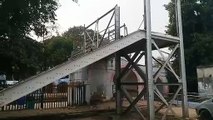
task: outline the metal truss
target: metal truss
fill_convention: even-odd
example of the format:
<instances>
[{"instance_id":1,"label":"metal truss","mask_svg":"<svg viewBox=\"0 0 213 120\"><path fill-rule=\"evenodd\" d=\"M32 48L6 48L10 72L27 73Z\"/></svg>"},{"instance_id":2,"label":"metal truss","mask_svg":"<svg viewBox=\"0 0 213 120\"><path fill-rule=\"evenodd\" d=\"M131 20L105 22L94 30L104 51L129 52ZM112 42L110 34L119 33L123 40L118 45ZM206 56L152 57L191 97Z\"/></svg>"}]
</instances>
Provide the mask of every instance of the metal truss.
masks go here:
<instances>
[{"instance_id":1,"label":"metal truss","mask_svg":"<svg viewBox=\"0 0 213 120\"><path fill-rule=\"evenodd\" d=\"M178 30L177 28L178 37L174 37L176 40L166 37L165 37L160 40L155 38L153 35L158 33L151 33L151 19L150 0L144 0L144 4L145 12L144 10L145 22L145 29L146 35L145 33L146 42L140 44L146 48L142 49L137 49L132 57L129 56L130 51L126 50L119 51L116 55L116 79L115 79L117 95L116 98L116 103L117 113L120 114L122 113L122 106L120 101L122 101L121 94L123 94L130 104L124 111L124 113L128 113L132 108L140 115L142 119L146 119L153 120L155 119L155 113L159 112L162 108L166 109L161 119L163 120L166 119L168 113L170 112L175 115L175 111L172 109L174 101L176 100L179 93L182 93L182 110L183 120L189 117L187 101L187 97L186 78L185 71L184 52L183 45L182 24L181 17L180 0L176 0L176 8L175 6L177 22ZM130 83L122 82L122 78L132 69L134 69L144 81L143 83L139 82L135 83ZM140 92L134 100L132 97L123 85L139 85L137 86L143 85L144 87ZM148 115L146 118L145 116L137 105L137 103L141 100L142 96L147 98L147 111ZM174 93L171 93L171 95L166 95L159 90L158 86L178 86ZM174 76L176 82L157 82L161 81L161 73L166 71ZM177 53L179 53L180 57L179 61L180 65L179 72L174 69L171 63L172 60ZM146 71L142 71L137 65L138 61L145 55L145 61ZM129 62L121 72L120 67L120 58L123 57ZM154 61L160 65L157 71L153 74L153 63ZM157 59L152 53L153 49L154 50L158 51L162 60ZM164 47L169 47L173 45L171 52L165 52L160 49ZM155 106L155 100L160 100L161 106ZM166 45L161 46L165 41Z\"/></svg>"},{"instance_id":2,"label":"metal truss","mask_svg":"<svg viewBox=\"0 0 213 120\"><path fill-rule=\"evenodd\" d=\"M174 46L170 53L166 53L161 50L155 41L159 41L157 40L152 39L152 48L159 52L159 53L163 59L164 60L159 60L153 56L151 61L153 62L153 60L157 62L160 66L156 72L155 73L151 72L152 76L152 84L153 82L151 89L153 90L153 104L149 103L152 105L153 109L148 109L147 112L152 115L147 118L143 113L141 109L137 105L137 104L143 97L147 97L147 102L150 102L148 98L149 98L148 93L148 85L147 73L149 72L146 67L146 71L141 70L138 66L137 64L140 59L144 56L147 57L147 53L142 50L136 51L133 56L130 57L128 53L124 52L125 50L119 52L118 56L115 57L124 57L128 62L124 69L121 71L119 66L120 62L119 58L116 59L116 71L116 78L115 83L117 87L117 97L116 101L117 105L117 112L118 114L127 113L131 111L133 109L140 115L143 120L148 119L152 120L152 116L154 120L155 118L154 114L158 112L162 109L166 109L164 113L163 112L162 120L165 120L168 113L170 112L174 115L176 114L172 108L172 107L175 102L174 102L177 98L177 97L180 92L184 92L184 83L182 78L181 73L177 73L174 69L171 64L171 60L174 56L176 52L180 51L180 43L178 42L174 42L173 45ZM133 68L145 82L125 82L121 81L123 77L125 77ZM132 97L125 87L122 86L129 86L133 85L144 86L135 99L132 99ZM158 80L161 80L161 76L163 71L167 71L174 75L176 80L177 81L172 83L170 82L158 82ZM177 86L177 88L175 92L170 95L162 93L158 88L158 86ZM121 96L123 95L125 97L130 104L123 112L122 107L122 106L120 102L122 100ZM188 111L186 106L183 104L182 108L185 115L184 118L187 118ZM155 106L155 102L154 102L157 98L161 101L159 101L162 104L159 106ZM184 102L183 99L188 99L183 96L182 102ZM154 100L154 95L157 97ZM150 112L150 111L154 111L155 112L151 113ZM184 108L186 108L186 111L184 111ZM147 64L146 62L146 66L147 68Z\"/></svg>"},{"instance_id":3,"label":"metal truss","mask_svg":"<svg viewBox=\"0 0 213 120\"><path fill-rule=\"evenodd\" d=\"M153 60L154 60L161 65L157 71L153 76L154 86L153 91L154 89L154 94L161 100L162 104L161 106L157 108L155 112L157 112L164 107L168 107L167 108L162 118L162 119L166 119L166 116L170 110L175 116L175 113L172 108L172 104L173 104L175 99L176 99L179 92L183 89L182 84L181 76L178 75L172 67L171 63L170 62L172 57L174 56L175 52L179 50L180 48L180 44L178 43L174 44L174 46L170 53L169 52L167 59L164 54L159 48L155 42L154 39L152 42L156 49L159 53L163 59L163 61L159 61L159 60L152 56ZM166 82L162 83L158 83L157 80L160 79L160 75L163 70L165 70L169 72L175 76L177 82L171 83ZM162 95L164 94L162 93L161 93L157 86L178 86L178 89L169 97L171 98L164 98L169 96Z\"/></svg>"},{"instance_id":4,"label":"metal truss","mask_svg":"<svg viewBox=\"0 0 213 120\"><path fill-rule=\"evenodd\" d=\"M166 59L163 52L160 49L154 40L151 40L151 36L149 32L151 31L151 22L150 24L151 19L150 4L149 0L145 0L145 6L146 12L145 10L146 22L147 38L147 48L149 48L148 46L150 46L154 45L155 48L159 53L163 59L163 61L158 61L157 59L153 58L152 54L150 50L147 50L147 54L148 54L147 58L147 62L151 60L149 57L151 57L159 63L161 64L161 66L157 72L152 76L147 76L150 77L150 81L148 80L148 90L149 88L148 94L150 94L151 95L148 100L151 104L149 104L149 117L150 119L154 119L153 109L154 109L153 105L153 100L154 94L159 98L163 104L155 111L159 111L164 105L167 108L162 118L163 119L165 119L168 112L171 111L174 115L175 113L172 109L172 104L173 104L175 99L176 99L179 92L182 91L182 110L183 118L187 118L189 117L188 113L187 96L186 80L185 71L184 51L183 44L182 25L181 15L181 11L180 4L181 6L180 0L176 0L175 2L176 20L178 31L176 32L180 34L178 35L179 39L179 42L175 44L172 50ZM166 70L168 71L175 76L177 82L171 83L164 83L158 84L156 79L160 79L160 74L164 68ZM165 96L158 90L157 86L160 86L158 85L165 86L174 86L174 85L178 86L177 90L172 94L170 98L166 100ZM174 55L176 51L180 54L180 73L176 73L171 64L170 63L171 59ZM148 69L150 66L152 64L147 64ZM153 86L155 88L150 88ZM153 42L148 42L148 41L152 41ZM151 71L147 71L148 73Z\"/></svg>"},{"instance_id":5,"label":"metal truss","mask_svg":"<svg viewBox=\"0 0 213 120\"><path fill-rule=\"evenodd\" d=\"M157 62L161 64L161 66L157 72L153 75L153 81L152 83L154 84L154 92L162 102L163 104L155 111L159 111L164 105L167 108L162 118L162 119L166 119L166 116L170 110L174 115L175 113L172 109L172 105L180 92L182 92L182 114L184 119L188 118L189 117L187 99L187 92L186 83L185 66L184 53L183 40L182 27L181 8L181 4L180 0L175 0L176 21L176 22L177 30L177 31L179 39L179 42L175 44L174 45L174 46L167 58L164 55L164 54L159 48L154 40L152 40L152 46L153 44L163 59L163 61L158 61L158 60L154 58ZM169 83L158 84L156 81L161 78L159 76L163 69L167 70L169 72L175 76L177 82ZM165 86L176 86L178 87L175 92L171 95L169 99L166 100L166 99L162 93L158 90L157 86L160 86L158 85ZM180 73L176 73L174 69L170 63L172 57L174 56L175 52L178 53L179 53L180 57L179 62L180 60ZM146 11L145 13L149 18L145 19L147 20L151 20L150 14L151 13ZM150 10L150 3L146 2L147 3L145 5L149 12ZM151 23L145 22L146 26L150 26ZM151 57L153 53L149 53ZM148 111L150 112L154 111L152 110ZM154 117L150 116L151 119ZM153 91L149 91L149 92L153 92ZM147 40L149 40L148 37Z\"/></svg>"}]
</instances>

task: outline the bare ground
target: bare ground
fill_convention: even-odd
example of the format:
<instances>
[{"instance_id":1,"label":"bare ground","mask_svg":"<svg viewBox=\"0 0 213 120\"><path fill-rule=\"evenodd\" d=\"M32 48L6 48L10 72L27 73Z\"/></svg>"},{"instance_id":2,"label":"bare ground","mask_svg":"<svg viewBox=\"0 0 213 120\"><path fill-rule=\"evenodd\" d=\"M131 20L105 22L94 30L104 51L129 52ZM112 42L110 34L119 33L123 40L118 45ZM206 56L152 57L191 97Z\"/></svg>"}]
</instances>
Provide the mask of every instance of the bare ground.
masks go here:
<instances>
[{"instance_id":1,"label":"bare ground","mask_svg":"<svg viewBox=\"0 0 213 120\"><path fill-rule=\"evenodd\" d=\"M95 106L82 106L66 108L55 109L39 110L30 110L10 111L4 111L0 112L0 120L36 120L40 119L51 120L140 120L141 118L136 112L132 112L125 114L119 115L119 116L115 114L115 102L111 101L110 102L106 102L99 104ZM170 115L166 116L167 120L181 120L182 112L180 107L174 106L172 108L175 113L175 115ZM197 116L195 110L189 108L189 114L190 120L196 120ZM144 102L139 102L138 105L142 110L142 111L145 117L146 115L146 102L142 101ZM156 114L156 120L161 119L164 114L166 110L166 108L162 108L159 113ZM124 105L128 106L128 102L124 102ZM156 103L157 107L158 103Z\"/></svg>"}]
</instances>

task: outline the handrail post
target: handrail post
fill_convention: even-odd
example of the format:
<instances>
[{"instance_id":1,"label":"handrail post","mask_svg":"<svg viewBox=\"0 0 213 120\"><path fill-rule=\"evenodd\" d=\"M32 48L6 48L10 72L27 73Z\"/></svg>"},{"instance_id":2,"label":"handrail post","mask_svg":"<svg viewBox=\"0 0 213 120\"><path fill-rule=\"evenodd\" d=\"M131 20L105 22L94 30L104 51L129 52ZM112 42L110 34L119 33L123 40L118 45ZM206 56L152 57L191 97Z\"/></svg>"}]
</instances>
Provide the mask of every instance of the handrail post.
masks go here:
<instances>
[{"instance_id":1,"label":"handrail post","mask_svg":"<svg viewBox=\"0 0 213 120\"><path fill-rule=\"evenodd\" d=\"M83 29L84 38L83 51L85 54L86 52L86 32L85 23L84 26L84 31Z\"/></svg>"},{"instance_id":2,"label":"handrail post","mask_svg":"<svg viewBox=\"0 0 213 120\"><path fill-rule=\"evenodd\" d=\"M99 44L99 19L96 23L97 26L96 27L97 40L96 43L96 48L98 48Z\"/></svg>"},{"instance_id":3,"label":"handrail post","mask_svg":"<svg viewBox=\"0 0 213 120\"><path fill-rule=\"evenodd\" d=\"M121 39L120 38L120 7L116 6L115 9L115 40Z\"/></svg>"}]
</instances>

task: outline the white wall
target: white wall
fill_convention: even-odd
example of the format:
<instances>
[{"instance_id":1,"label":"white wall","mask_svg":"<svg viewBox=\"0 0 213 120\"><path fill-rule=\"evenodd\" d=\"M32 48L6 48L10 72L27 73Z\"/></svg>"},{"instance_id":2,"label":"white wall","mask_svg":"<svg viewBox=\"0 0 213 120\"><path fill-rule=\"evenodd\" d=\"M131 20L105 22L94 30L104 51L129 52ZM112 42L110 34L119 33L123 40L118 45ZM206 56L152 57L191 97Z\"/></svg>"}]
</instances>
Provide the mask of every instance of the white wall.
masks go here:
<instances>
[{"instance_id":1,"label":"white wall","mask_svg":"<svg viewBox=\"0 0 213 120\"><path fill-rule=\"evenodd\" d=\"M113 66L110 65L110 63L107 63L109 62L104 60L93 64L88 67L88 81L90 85L90 90L91 94L96 93L101 94L107 98L105 99L109 99L112 98L112 89L113 81L114 71ZM108 66L109 64L109 68Z\"/></svg>"},{"instance_id":2,"label":"white wall","mask_svg":"<svg viewBox=\"0 0 213 120\"><path fill-rule=\"evenodd\" d=\"M198 67L197 70L198 87L198 91L200 96L213 96L213 66L205 66L201 67Z\"/></svg>"}]
</instances>

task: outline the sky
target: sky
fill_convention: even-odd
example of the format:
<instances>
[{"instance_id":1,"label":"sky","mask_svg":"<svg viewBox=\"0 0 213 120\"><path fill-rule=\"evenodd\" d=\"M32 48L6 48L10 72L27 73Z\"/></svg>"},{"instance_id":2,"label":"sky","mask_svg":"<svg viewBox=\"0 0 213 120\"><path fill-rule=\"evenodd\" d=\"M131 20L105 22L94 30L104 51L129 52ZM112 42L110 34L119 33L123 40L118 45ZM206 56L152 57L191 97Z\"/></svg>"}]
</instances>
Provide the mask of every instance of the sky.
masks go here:
<instances>
[{"instance_id":1,"label":"sky","mask_svg":"<svg viewBox=\"0 0 213 120\"><path fill-rule=\"evenodd\" d=\"M143 20L144 8L143 1L145 0L78 0L78 3L73 2L73 0L59 0L60 6L56 12L57 18L56 24L59 34L61 34L66 31L70 28L76 26L84 25L86 26L88 25L107 12L111 9L117 4L120 8L120 21L121 26L124 22L126 24L128 29L128 33L135 32L133 31L139 30L138 29L140 25ZM168 13L165 9L164 6L166 3L167 5L170 0L151 0L151 16L152 22L151 20L152 31L156 32L165 33L166 27L169 22ZM103 27L98 29L104 29L108 22L106 17L99 25L104 23L106 24L100 27ZM158 52L157 51L153 51L153 55L156 56L160 56ZM140 60L139 64L144 64L144 60ZM166 47L165 51L169 51ZM109 21L110 16L109 14L108 19ZM141 26L141 29L143 29L143 26ZM50 34L54 35L54 32ZM95 28L91 28L89 29L93 29Z\"/></svg>"},{"instance_id":2,"label":"sky","mask_svg":"<svg viewBox=\"0 0 213 120\"><path fill-rule=\"evenodd\" d=\"M64 31L68 30L68 28L75 26L83 25L85 24L87 26L99 17L111 9L117 4L121 7L120 8L121 24L125 23L126 24L128 28L128 32L130 33L135 31L138 30L139 26L143 19L143 0L78 0L78 3L76 3L71 0L59 0L60 6L58 10L56 11L57 19L58 19L56 23L57 23L59 33L63 33ZM168 3L171 0L151 0L152 31L164 33L166 29L167 28L164 27L168 25L168 13L163 6L163 5Z\"/></svg>"}]
</instances>

